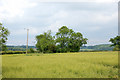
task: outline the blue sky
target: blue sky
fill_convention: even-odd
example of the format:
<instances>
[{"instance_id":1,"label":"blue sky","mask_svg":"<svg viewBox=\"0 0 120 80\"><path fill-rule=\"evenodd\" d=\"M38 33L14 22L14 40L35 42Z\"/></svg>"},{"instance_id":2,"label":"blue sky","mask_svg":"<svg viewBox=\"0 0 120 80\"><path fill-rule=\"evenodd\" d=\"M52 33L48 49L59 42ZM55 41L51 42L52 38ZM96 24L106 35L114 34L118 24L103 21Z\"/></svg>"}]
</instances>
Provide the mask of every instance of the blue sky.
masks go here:
<instances>
[{"instance_id":1,"label":"blue sky","mask_svg":"<svg viewBox=\"0 0 120 80\"><path fill-rule=\"evenodd\" d=\"M41 34L46 31L49 30L51 30L53 35L54 34L55 34L60 27L65 26L72 29L77 32L81 32L82 33L84 37L88 38L88 44L86 45L106 44L109 44L109 42L108 42L111 37L116 37L114 36L118 35L118 4L117 0L73 0L61 0L63 1L57 0L59 1L51 0L26 0L1 0L0 3L0 22L2 22L4 27L8 28L11 34L10 35L8 38L7 46L8 45L25 45L26 43L26 30L23 28L28 28L30 29L29 34L29 45L35 45L35 36Z\"/></svg>"}]
</instances>

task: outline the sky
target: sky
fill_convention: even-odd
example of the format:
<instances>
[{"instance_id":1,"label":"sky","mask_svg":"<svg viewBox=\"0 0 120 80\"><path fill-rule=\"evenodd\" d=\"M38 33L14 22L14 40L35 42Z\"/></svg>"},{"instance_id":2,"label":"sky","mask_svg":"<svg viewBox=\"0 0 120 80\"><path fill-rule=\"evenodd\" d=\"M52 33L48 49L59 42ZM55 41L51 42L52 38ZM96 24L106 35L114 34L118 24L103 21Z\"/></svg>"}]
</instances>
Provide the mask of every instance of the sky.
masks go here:
<instances>
[{"instance_id":1,"label":"sky","mask_svg":"<svg viewBox=\"0 0 120 80\"><path fill-rule=\"evenodd\" d=\"M36 41L35 36L38 35L39 35L49 30L53 31L52 32L52 35L56 35L55 34L61 26L66 26L71 29L72 29L76 32L81 32L83 35L83 37L88 38L88 43L87 45L110 44L109 39L114 37L118 35L118 0L0 0L0 21L6 29L7 27L10 32L10 34L8 38L7 45L26 45L27 37L27 30L25 29L29 29L29 45L35 45Z\"/></svg>"}]
</instances>

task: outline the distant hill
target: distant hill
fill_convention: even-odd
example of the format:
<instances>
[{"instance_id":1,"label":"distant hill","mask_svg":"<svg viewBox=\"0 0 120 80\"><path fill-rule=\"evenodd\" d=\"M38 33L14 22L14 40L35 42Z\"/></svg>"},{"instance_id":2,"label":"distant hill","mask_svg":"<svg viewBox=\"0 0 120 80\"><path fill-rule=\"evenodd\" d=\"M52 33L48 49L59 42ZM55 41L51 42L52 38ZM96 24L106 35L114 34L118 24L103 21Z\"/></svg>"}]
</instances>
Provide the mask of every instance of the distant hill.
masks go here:
<instances>
[{"instance_id":1,"label":"distant hill","mask_svg":"<svg viewBox=\"0 0 120 80\"><path fill-rule=\"evenodd\" d=\"M111 44L101 44L99 45L89 46L85 46L81 47L81 50L79 51L89 51L87 50L92 51L112 51L114 47L110 47Z\"/></svg>"},{"instance_id":2,"label":"distant hill","mask_svg":"<svg viewBox=\"0 0 120 80\"><path fill-rule=\"evenodd\" d=\"M24 45L20 46L7 46L8 50L17 51L25 51L26 50L26 46ZM34 46L28 46L28 49L33 48L37 48Z\"/></svg>"},{"instance_id":3,"label":"distant hill","mask_svg":"<svg viewBox=\"0 0 120 80\"><path fill-rule=\"evenodd\" d=\"M112 51L113 49L113 47L110 47L110 44L99 44L101 45L88 46L84 46L80 48L80 51ZM17 51L25 51L26 50L26 46L24 45L20 46L7 46L8 48L8 50ZM33 48L37 48L34 46L28 46L28 49Z\"/></svg>"}]
</instances>

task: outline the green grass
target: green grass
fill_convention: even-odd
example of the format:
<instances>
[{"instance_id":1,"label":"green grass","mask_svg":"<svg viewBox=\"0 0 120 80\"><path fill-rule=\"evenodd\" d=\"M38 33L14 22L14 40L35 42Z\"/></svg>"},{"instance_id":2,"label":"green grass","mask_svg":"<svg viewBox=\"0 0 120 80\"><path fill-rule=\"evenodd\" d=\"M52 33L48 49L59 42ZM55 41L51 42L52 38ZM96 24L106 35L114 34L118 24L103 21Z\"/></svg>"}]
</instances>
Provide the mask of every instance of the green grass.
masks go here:
<instances>
[{"instance_id":1,"label":"green grass","mask_svg":"<svg viewBox=\"0 0 120 80\"><path fill-rule=\"evenodd\" d=\"M0 80L2 79L2 56L0 54Z\"/></svg>"},{"instance_id":2,"label":"green grass","mask_svg":"<svg viewBox=\"0 0 120 80\"><path fill-rule=\"evenodd\" d=\"M49 54L30 54L24 55L26 54L12 55L3 55L2 58L2 77L5 78L117 78L118 76L118 52L80 52L76 53L67 53Z\"/></svg>"}]
</instances>

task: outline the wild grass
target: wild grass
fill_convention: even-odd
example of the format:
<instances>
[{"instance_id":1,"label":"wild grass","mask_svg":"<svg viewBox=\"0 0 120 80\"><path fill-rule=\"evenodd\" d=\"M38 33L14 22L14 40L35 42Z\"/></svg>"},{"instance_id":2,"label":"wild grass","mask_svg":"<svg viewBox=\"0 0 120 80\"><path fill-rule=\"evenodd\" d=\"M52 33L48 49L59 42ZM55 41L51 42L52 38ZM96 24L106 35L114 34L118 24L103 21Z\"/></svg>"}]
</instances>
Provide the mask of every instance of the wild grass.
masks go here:
<instances>
[{"instance_id":1,"label":"wild grass","mask_svg":"<svg viewBox=\"0 0 120 80\"><path fill-rule=\"evenodd\" d=\"M118 76L118 52L80 52L76 53L66 53L48 54L22 54L16 55L3 55L2 58L2 77L5 78L117 78Z\"/></svg>"},{"instance_id":2,"label":"wild grass","mask_svg":"<svg viewBox=\"0 0 120 80\"><path fill-rule=\"evenodd\" d=\"M2 79L2 56L0 54L0 80Z\"/></svg>"}]
</instances>

